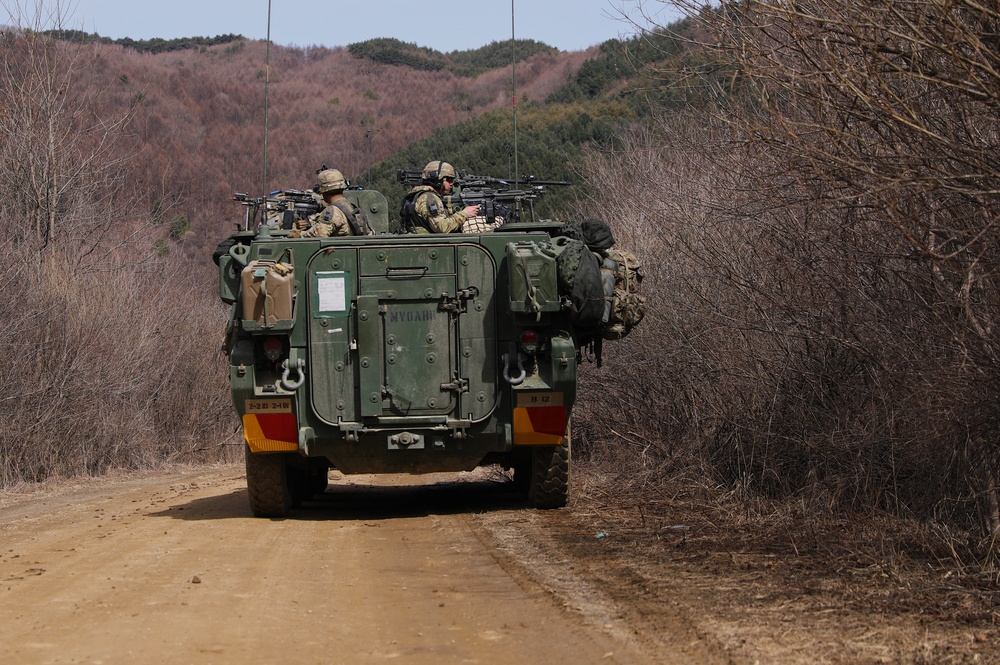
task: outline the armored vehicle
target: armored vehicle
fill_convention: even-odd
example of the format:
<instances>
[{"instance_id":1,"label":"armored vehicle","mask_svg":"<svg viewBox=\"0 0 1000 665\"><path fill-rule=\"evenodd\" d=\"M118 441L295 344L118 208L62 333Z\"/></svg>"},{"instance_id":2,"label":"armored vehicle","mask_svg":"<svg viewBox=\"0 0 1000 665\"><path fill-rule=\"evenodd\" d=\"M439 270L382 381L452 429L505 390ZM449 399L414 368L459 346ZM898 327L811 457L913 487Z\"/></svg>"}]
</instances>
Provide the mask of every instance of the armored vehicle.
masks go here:
<instances>
[{"instance_id":1,"label":"armored vehicle","mask_svg":"<svg viewBox=\"0 0 1000 665\"><path fill-rule=\"evenodd\" d=\"M506 223L490 233L390 234L387 200L377 191L353 189L344 194L366 213L376 236L297 238L271 209L294 209L296 196L241 200L247 207L248 224L217 252L220 298L232 307L223 347L228 356L233 405L243 425L250 504L255 516L284 516L294 506L325 490L329 468L348 474L453 472L494 464L513 471L514 482L533 507L556 508L566 504L570 485L570 421L576 396L578 352L566 298L559 294L553 238L559 224L536 221L527 207L522 221Z\"/></svg>"}]
</instances>

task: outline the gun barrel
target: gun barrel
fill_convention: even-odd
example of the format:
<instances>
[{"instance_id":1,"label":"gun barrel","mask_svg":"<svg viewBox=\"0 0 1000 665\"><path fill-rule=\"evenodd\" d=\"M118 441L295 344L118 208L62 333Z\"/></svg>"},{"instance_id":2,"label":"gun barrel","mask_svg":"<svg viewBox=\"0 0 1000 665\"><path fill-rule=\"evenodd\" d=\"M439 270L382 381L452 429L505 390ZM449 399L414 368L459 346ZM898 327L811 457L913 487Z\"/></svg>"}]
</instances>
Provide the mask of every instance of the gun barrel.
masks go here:
<instances>
[{"instance_id":1,"label":"gun barrel","mask_svg":"<svg viewBox=\"0 0 1000 665\"><path fill-rule=\"evenodd\" d=\"M423 181L422 170L415 170L397 169L397 179L399 183L414 185L420 185Z\"/></svg>"},{"instance_id":2,"label":"gun barrel","mask_svg":"<svg viewBox=\"0 0 1000 665\"><path fill-rule=\"evenodd\" d=\"M459 174L459 176L456 180L456 184L463 186L473 186L482 187L488 185L496 185L507 186L510 184L507 180L491 176L472 175L463 170Z\"/></svg>"},{"instance_id":3,"label":"gun barrel","mask_svg":"<svg viewBox=\"0 0 1000 665\"><path fill-rule=\"evenodd\" d=\"M573 184L572 181L562 180L543 180L537 179L532 176L523 176L522 179L513 181L512 184L524 184L534 186L569 186Z\"/></svg>"}]
</instances>

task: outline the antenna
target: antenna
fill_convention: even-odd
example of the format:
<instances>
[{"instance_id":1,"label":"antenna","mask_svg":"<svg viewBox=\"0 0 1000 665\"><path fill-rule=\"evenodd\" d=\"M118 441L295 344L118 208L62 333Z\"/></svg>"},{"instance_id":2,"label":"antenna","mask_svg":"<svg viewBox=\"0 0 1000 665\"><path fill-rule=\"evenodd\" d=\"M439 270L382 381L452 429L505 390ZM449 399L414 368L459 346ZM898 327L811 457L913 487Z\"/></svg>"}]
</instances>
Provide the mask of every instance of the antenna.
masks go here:
<instances>
[{"instance_id":1,"label":"antenna","mask_svg":"<svg viewBox=\"0 0 1000 665\"><path fill-rule=\"evenodd\" d=\"M267 170L268 126L269 94L269 66L271 39L270 40L271 24L271 0L268 0L267 31L267 35L265 67L264 118L263 159L262 190L266 197L268 191Z\"/></svg>"},{"instance_id":2,"label":"antenna","mask_svg":"<svg viewBox=\"0 0 1000 665\"><path fill-rule=\"evenodd\" d=\"M517 124L517 95L516 72L516 47L515 34L514 11L514 0L511 0L511 23L512 68L512 86L513 116L514 150L514 172L512 176L513 181L519 179L517 133L518 129Z\"/></svg>"}]
</instances>

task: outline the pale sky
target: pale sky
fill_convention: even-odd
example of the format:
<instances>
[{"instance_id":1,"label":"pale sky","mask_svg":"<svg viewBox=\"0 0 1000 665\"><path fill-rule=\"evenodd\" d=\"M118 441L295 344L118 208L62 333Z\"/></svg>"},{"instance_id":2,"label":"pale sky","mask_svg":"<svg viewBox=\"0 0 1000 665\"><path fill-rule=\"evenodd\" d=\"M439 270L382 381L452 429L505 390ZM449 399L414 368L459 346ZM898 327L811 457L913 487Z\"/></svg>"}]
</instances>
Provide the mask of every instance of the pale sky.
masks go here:
<instances>
[{"instance_id":1,"label":"pale sky","mask_svg":"<svg viewBox=\"0 0 1000 665\"><path fill-rule=\"evenodd\" d=\"M511 0L476 0L439 4L414 0L311 0L271 0L271 37L274 44L302 46L340 46L377 37L392 37L445 52L471 49L511 38ZM269 0L0 0L0 23L18 23L9 19L10 7L28 7L31 17L39 1L50 12L58 5L66 18L64 27L92 32L115 39L125 37L136 39L190 37L237 33L252 39L264 39L267 34ZM641 14L655 18L660 25L680 17L664 0L513 0L515 37L538 40L565 51L581 50L609 39L634 36L637 29L623 14L644 28L650 25Z\"/></svg>"}]
</instances>

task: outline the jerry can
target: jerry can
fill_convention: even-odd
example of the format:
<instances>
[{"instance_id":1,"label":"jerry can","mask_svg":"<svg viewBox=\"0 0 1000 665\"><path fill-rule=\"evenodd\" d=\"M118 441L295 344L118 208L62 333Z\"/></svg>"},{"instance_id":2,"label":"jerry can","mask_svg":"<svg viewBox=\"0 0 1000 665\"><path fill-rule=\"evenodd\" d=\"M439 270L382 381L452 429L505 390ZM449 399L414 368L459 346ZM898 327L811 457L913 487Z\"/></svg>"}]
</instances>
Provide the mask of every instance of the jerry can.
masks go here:
<instances>
[{"instance_id":1,"label":"jerry can","mask_svg":"<svg viewBox=\"0 0 1000 665\"><path fill-rule=\"evenodd\" d=\"M291 320L294 294L294 272L292 266L271 260L256 260L249 263L243 270L241 276L241 293L244 322L253 322L262 326L271 326L280 321Z\"/></svg>"},{"instance_id":2,"label":"jerry can","mask_svg":"<svg viewBox=\"0 0 1000 665\"><path fill-rule=\"evenodd\" d=\"M506 247L506 258L510 288L509 311L533 313L559 311L561 307L558 289L555 254L547 244L523 241L510 243Z\"/></svg>"}]
</instances>

